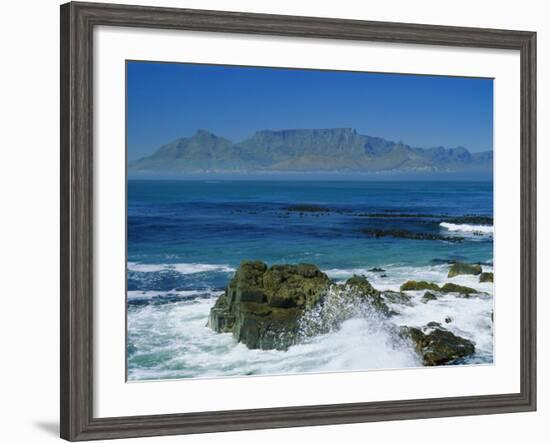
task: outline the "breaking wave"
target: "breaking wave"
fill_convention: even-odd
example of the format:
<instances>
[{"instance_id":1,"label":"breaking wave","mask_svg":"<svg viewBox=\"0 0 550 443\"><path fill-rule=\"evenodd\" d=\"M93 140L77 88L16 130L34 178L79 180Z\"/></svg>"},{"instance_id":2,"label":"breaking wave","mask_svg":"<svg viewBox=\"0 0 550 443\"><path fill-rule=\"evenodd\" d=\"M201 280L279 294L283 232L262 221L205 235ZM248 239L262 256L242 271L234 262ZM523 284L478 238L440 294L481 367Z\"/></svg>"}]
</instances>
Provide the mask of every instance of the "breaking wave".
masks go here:
<instances>
[{"instance_id":1,"label":"breaking wave","mask_svg":"<svg viewBox=\"0 0 550 443\"><path fill-rule=\"evenodd\" d=\"M445 229L452 232L461 232L470 233L476 235L493 235L494 230L493 226L487 225L482 225L460 224L456 224L445 222L441 222L440 226Z\"/></svg>"}]
</instances>

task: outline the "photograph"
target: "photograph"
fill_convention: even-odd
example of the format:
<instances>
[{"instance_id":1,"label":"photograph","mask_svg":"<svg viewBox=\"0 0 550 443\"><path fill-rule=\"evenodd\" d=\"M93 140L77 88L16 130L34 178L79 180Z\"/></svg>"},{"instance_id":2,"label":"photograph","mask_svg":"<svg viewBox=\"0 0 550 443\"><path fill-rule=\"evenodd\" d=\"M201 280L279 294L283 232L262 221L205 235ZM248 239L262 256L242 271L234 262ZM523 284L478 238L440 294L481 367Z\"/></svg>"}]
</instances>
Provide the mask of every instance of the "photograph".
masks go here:
<instances>
[{"instance_id":1,"label":"photograph","mask_svg":"<svg viewBox=\"0 0 550 443\"><path fill-rule=\"evenodd\" d=\"M337 372L493 364L494 293L493 244L493 78L482 78L269 67L237 66L126 60L127 256L127 381Z\"/></svg>"}]
</instances>

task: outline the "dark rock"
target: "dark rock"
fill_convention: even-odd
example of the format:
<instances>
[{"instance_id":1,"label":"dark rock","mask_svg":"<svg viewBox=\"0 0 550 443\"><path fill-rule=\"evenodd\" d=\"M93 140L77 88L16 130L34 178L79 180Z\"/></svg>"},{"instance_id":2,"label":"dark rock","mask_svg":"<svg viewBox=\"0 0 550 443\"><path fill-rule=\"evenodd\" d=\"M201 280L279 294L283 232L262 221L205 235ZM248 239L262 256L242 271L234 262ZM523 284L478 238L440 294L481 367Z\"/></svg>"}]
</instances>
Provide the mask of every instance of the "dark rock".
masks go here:
<instances>
[{"instance_id":1,"label":"dark rock","mask_svg":"<svg viewBox=\"0 0 550 443\"><path fill-rule=\"evenodd\" d=\"M433 300L437 300L437 296L431 292L427 291L423 296L421 299L421 302L425 304L426 303Z\"/></svg>"},{"instance_id":2,"label":"dark rock","mask_svg":"<svg viewBox=\"0 0 550 443\"><path fill-rule=\"evenodd\" d=\"M447 323L447 324L452 322L454 320L449 316L448 315L445 319L445 323Z\"/></svg>"},{"instance_id":3,"label":"dark rock","mask_svg":"<svg viewBox=\"0 0 550 443\"><path fill-rule=\"evenodd\" d=\"M401 285L400 289L401 291L416 290L424 290L441 291L438 285L431 282L410 280Z\"/></svg>"},{"instance_id":4,"label":"dark rock","mask_svg":"<svg viewBox=\"0 0 550 443\"><path fill-rule=\"evenodd\" d=\"M387 278L387 274L383 274L379 276L381 277L379 278Z\"/></svg>"},{"instance_id":5,"label":"dark rock","mask_svg":"<svg viewBox=\"0 0 550 443\"><path fill-rule=\"evenodd\" d=\"M431 322L423 329L404 326L400 328L400 336L409 338L413 341L416 350L422 358L424 366L436 366L454 362L454 360L468 356L475 352L475 347L473 342L464 338L457 336L439 325L439 323Z\"/></svg>"},{"instance_id":6,"label":"dark rock","mask_svg":"<svg viewBox=\"0 0 550 443\"><path fill-rule=\"evenodd\" d=\"M263 262L243 262L223 294L218 299L210 312L208 326L218 332L232 332L236 339L252 349L285 349L295 341L299 320L303 312L316 304L333 282L315 266L309 264L287 265L275 265L269 268Z\"/></svg>"},{"instance_id":7,"label":"dark rock","mask_svg":"<svg viewBox=\"0 0 550 443\"><path fill-rule=\"evenodd\" d=\"M381 273L386 271L382 268L378 267L375 267L368 270L370 272L374 272Z\"/></svg>"},{"instance_id":8,"label":"dark rock","mask_svg":"<svg viewBox=\"0 0 550 443\"><path fill-rule=\"evenodd\" d=\"M475 289L468 287L459 285L452 283L445 283L441 288L441 292L450 293L458 293L462 295L468 296L473 293L477 293L479 292Z\"/></svg>"},{"instance_id":9,"label":"dark rock","mask_svg":"<svg viewBox=\"0 0 550 443\"><path fill-rule=\"evenodd\" d=\"M437 322L433 321L427 323L426 327L429 328L441 328L441 324Z\"/></svg>"},{"instance_id":10,"label":"dark rock","mask_svg":"<svg viewBox=\"0 0 550 443\"><path fill-rule=\"evenodd\" d=\"M492 272L482 272L479 277L479 281L480 283L487 282L492 282L494 281L494 277Z\"/></svg>"},{"instance_id":11,"label":"dark rock","mask_svg":"<svg viewBox=\"0 0 550 443\"><path fill-rule=\"evenodd\" d=\"M389 230L385 230L372 228L364 228L360 231L368 236L377 238L386 237L402 238L416 240L441 240L451 242L462 242L464 239L464 237L456 236L446 236L438 234L426 233L417 232L393 229Z\"/></svg>"},{"instance_id":12,"label":"dark rock","mask_svg":"<svg viewBox=\"0 0 550 443\"><path fill-rule=\"evenodd\" d=\"M290 212L312 212L316 213L325 212L330 212L330 209L314 205L300 204L302 205L295 205L286 207L285 209Z\"/></svg>"},{"instance_id":13,"label":"dark rock","mask_svg":"<svg viewBox=\"0 0 550 443\"><path fill-rule=\"evenodd\" d=\"M340 297L354 298L361 302L362 301L366 302L371 305L377 310L384 315L390 315L391 311L384 301L380 291L376 290L364 276L354 276L347 280L345 284L346 291Z\"/></svg>"},{"instance_id":14,"label":"dark rock","mask_svg":"<svg viewBox=\"0 0 550 443\"><path fill-rule=\"evenodd\" d=\"M412 300L411 296L405 294L401 292L397 292L388 290L389 291L383 291L381 294L384 300L385 301L390 303L407 305L411 306L412 304L411 300Z\"/></svg>"},{"instance_id":15,"label":"dark rock","mask_svg":"<svg viewBox=\"0 0 550 443\"><path fill-rule=\"evenodd\" d=\"M480 264L470 264L462 262L457 262L452 264L449 270L448 277L450 278L459 275L477 275L481 274L482 270Z\"/></svg>"}]
</instances>

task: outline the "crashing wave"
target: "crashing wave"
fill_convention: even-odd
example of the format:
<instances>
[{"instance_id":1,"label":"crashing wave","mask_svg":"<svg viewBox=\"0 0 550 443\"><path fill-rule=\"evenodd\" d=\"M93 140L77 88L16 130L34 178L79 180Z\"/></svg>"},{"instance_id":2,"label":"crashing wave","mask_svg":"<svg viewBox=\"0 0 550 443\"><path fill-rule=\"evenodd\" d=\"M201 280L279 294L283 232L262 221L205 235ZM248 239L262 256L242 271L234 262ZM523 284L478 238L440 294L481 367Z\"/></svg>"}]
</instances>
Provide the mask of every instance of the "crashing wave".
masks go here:
<instances>
[{"instance_id":1,"label":"crashing wave","mask_svg":"<svg viewBox=\"0 0 550 443\"><path fill-rule=\"evenodd\" d=\"M440 226L445 229L452 232L463 232L470 233L476 235L493 235L494 230L493 226L487 225L456 224L445 222L441 222Z\"/></svg>"}]
</instances>

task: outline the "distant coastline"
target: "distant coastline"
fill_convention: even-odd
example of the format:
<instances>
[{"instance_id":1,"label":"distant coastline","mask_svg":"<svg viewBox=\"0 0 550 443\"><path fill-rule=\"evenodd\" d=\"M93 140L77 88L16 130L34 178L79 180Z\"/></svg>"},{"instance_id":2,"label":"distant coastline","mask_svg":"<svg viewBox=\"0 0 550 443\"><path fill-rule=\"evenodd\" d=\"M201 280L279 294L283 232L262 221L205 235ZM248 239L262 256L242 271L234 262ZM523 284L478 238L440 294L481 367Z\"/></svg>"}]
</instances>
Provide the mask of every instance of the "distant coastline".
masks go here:
<instances>
[{"instance_id":1,"label":"distant coastline","mask_svg":"<svg viewBox=\"0 0 550 443\"><path fill-rule=\"evenodd\" d=\"M405 181L418 182L425 181L442 182L453 181L476 182L492 182L493 178L492 172L475 172L471 173L451 172L420 172L388 171L373 173L339 172L313 171L308 173L286 172L248 172L242 173L206 172L192 172L175 174L128 170L127 180L201 181L213 180L222 181L302 181L306 182L315 181L351 182L356 181L379 181L384 182Z\"/></svg>"},{"instance_id":2,"label":"distant coastline","mask_svg":"<svg viewBox=\"0 0 550 443\"><path fill-rule=\"evenodd\" d=\"M232 175L253 175L264 174L270 178L274 175L315 174L328 178L331 174L337 176L355 173L357 179L398 179L424 177L439 174L448 179L450 175L455 174L488 179L492 177L493 163L493 151L471 152L464 147L446 148L442 146L426 148L413 147L403 143L390 141L377 137L360 134L353 128L331 128L327 129L295 129L278 131L264 130L258 131L248 138L236 143L205 130L199 130L191 137L183 137L161 146L148 156L128 161L128 172L135 176L161 177L166 176L177 178L181 175L200 174L211 176Z\"/></svg>"}]
</instances>

